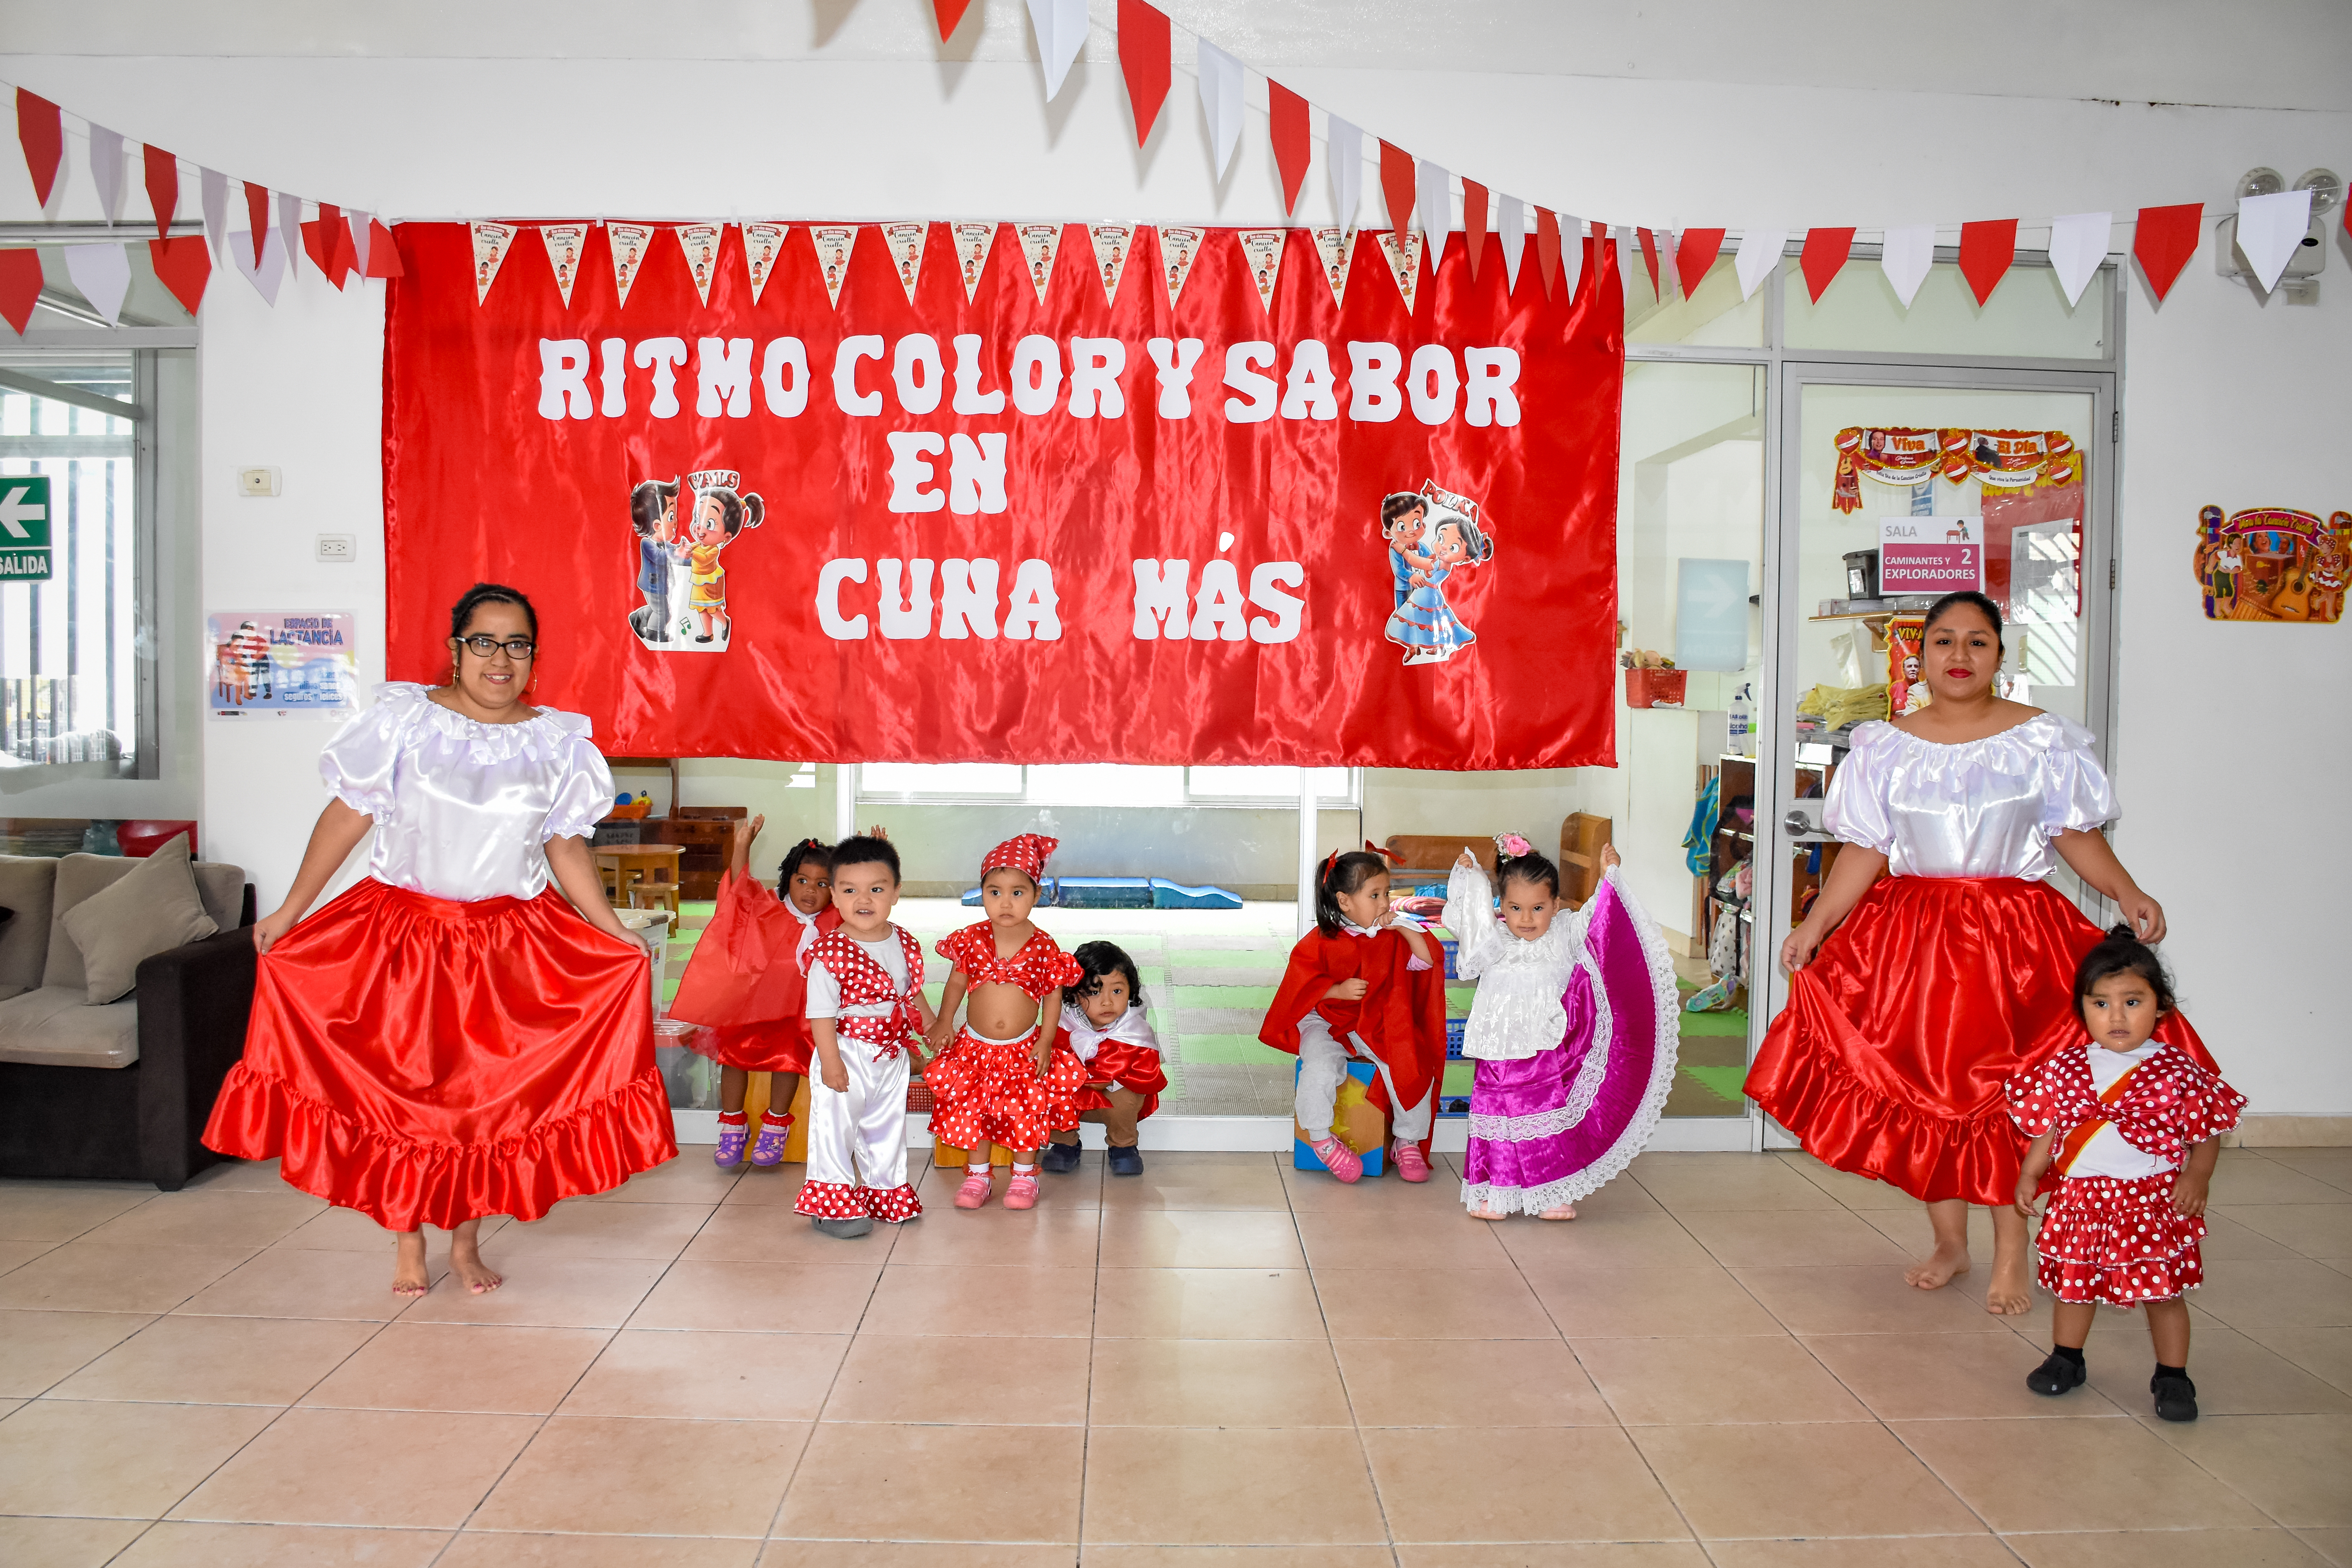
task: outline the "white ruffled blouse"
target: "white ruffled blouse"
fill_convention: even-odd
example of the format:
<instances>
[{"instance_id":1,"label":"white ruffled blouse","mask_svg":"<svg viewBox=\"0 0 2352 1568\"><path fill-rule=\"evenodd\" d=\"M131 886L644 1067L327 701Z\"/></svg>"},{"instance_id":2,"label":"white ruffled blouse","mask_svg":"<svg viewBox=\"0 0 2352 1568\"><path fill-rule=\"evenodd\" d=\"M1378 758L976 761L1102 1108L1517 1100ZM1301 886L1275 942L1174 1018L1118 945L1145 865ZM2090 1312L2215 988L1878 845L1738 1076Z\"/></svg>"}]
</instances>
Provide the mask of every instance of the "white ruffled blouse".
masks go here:
<instances>
[{"instance_id":1,"label":"white ruffled blouse","mask_svg":"<svg viewBox=\"0 0 2352 1568\"><path fill-rule=\"evenodd\" d=\"M1531 942L1517 937L1495 915L1490 880L1481 867L1455 865L1450 874L1443 924L1457 939L1457 974L1480 981L1465 1031L1464 1057L1489 1060L1523 1060L1560 1044L1567 1026L1562 997L1578 961L1587 918L1583 911L1560 910L1543 935Z\"/></svg>"},{"instance_id":2,"label":"white ruffled blouse","mask_svg":"<svg viewBox=\"0 0 2352 1568\"><path fill-rule=\"evenodd\" d=\"M1839 840L1882 852L1895 875L2044 880L2060 864L2051 841L2058 832L2095 830L2118 815L2114 789L2093 754L2093 732L2058 715L2042 713L1997 735L1961 743L1935 743L1878 721L1855 727L1849 753L1832 779L1823 811L1823 828Z\"/></svg>"},{"instance_id":3,"label":"white ruffled blouse","mask_svg":"<svg viewBox=\"0 0 2352 1568\"><path fill-rule=\"evenodd\" d=\"M584 716L543 708L531 719L510 724L482 723L434 702L419 684L387 682L372 706L352 718L329 742L320 761L321 777L337 798L375 822L368 874L393 886L457 902L501 897L537 898L551 880L542 845L554 837L586 837L614 804L614 782Z\"/></svg>"},{"instance_id":4,"label":"white ruffled blouse","mask_svg":"<svg viewBox=\"0 0 2352 1568\"><path fill-rule=\"evenodd\" d=\"M1061 1015L1061 1026L1066 1030L1071 1051L1083 1062L1092 1062L1105 1040L1117 1040L1158 1053L1160 1047L1141 1004L1131 1005L1106 1029L1097 1029L1079 1006L1067 1005Z\"/></svg>"}]
</instances>

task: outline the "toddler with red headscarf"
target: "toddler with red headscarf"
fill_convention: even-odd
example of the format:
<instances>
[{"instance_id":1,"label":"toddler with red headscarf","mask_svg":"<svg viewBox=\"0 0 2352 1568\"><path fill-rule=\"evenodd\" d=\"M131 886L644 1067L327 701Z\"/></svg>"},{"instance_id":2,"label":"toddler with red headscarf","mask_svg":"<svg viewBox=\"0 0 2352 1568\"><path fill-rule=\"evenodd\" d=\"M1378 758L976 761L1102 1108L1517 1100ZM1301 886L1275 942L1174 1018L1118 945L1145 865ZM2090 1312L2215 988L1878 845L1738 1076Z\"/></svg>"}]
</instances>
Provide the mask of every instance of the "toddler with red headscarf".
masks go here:
<instances>
[{"instance_id":1,"label":"toddler with red headscarf","mask_svg":"<svg viewBox=\"0 0 2352 1568\"><path fill-rule=\"evenodd\" d=\"M1055 1037L1064 988L1086 978L1079 965L1028 918L1038 899L1044 864L1059 841L1024 833L996 846L983 860L981 893L987 919L941 939L935 950L953 963L930 1035L935 1056L923 1075L936 1100L930 1128L940 1143L969 1152L968 1173L954 1199L957 1208L981 1208L992 1193L992 1147L1001 1143L1013 1152L1013 1173L1003 1200L1007 1208L1028 1209L1038 1201L1035 1154L1053 1131L1078 1125L1077 1092L1087 1084L1086 1067ZM968 1003L963 1026L953 1025L959 1005Z\"/></svg>"}]
</instances>

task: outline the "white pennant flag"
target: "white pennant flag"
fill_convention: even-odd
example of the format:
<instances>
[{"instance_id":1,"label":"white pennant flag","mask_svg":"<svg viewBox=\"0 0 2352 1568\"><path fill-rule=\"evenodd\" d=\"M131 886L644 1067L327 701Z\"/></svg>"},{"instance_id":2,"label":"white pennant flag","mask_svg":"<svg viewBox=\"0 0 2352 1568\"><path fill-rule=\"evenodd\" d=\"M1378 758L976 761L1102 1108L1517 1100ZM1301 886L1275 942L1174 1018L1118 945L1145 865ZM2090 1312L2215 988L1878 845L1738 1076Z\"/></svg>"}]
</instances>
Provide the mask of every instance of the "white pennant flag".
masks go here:
<instances>
[{"instance_id":1,"label":"white pennant flag","mask_svg":"<svg viewBox=\"0 0 2352 1568\"><path fill-rule=\"evenodd\" d=\"M1497 232L1507 272L1507 296L1514 291L1526 242L1526 215L1524 204L1516 196L1502 195L1497 197L1496 209ZM1568 247L1563 244L1563 258Z\"/></svg>"},{"instance_id":2,"label":"white pennant flag","mask_svg":"<svg viewBox=\"0 0 2352 1568\"><path fill-rule=\"evenodd\" d=\"M1204 37L1198 42L1197 63L1200 93L1212 140L1213 166L1217 178L1223 179L1239 136L1244 107L1242 62L1214 47Z\"/></svg>"},{"instance_id":3,"label":"white pennant flag","mask_svg":"<svg viewBox=\"0 0 2352 1568\"><path fill-rule=\"evenodd\" d=\"M286 276L291 278L299 271L299 258L304 251L301 224L302 198L281 191L274 193L278 229L286 246Z\"/></svg>"},{"instance_id":4,"label":"white pennant flag","mask_svg":"<svg viewBox=\"0 0 2352 1568\"><path fill-rule=\"evenodd\" d=\"M103 217L110 224L118 221L124 190L124 141L121 134L91 122L88 124L89 168Z\"/></svg>"},{"instance_id":5,"label":"white pennant flag","mask_svg":"<svg viewBox=\"0 0 2352 1568\"><path fill-rule=\"evenodd\" d=\"M1238 230L1236 234L1247 270L1265 309L1270 315L1272 300L1276 288L1285 248L1285 231L1278 229L1264 230Z\"/></svg>"},{"instance_id":6,"label":"white pennant flag","mask_svg":"<svg viewBox=\"0 0 2352 1568\"><path fill-rule=\"evenodd\" d=\"M834 308L837 308L857 229L850 226L829 226L813 228L812 233L824 282Z\"/></svg>"},{"instance_id":7,"label":"white pennant flag","mask_svg":"<svg viewBox=\"0 0 2352 1568\"><path fill-rule=\"evenodd\" d=\"M1882 268L1906 311L1933 264L1936 229L1932 224L1887 228L1883 237Z\"/></svg>"},{"instance_id":8,"label":"white pennant flag","mask_svg":"<svg viewBox=\"0 0 2352 1568\"><path fill-rule=\"evenodd\" d=\"M2307 234L2312 191L2306 189L2240 198L2236 226L2236 245L2263 291L2273 290L2286 265Z\"/></svg>"},{"instance_id":9,"label":"white pennant flag","mask_svg":"<svg viewBox=\"0 0 2352 1568\"><path fill-rule=\"evenodd\" d=\"M116 244L67 246L63 250L68 274L78 292L111 325L119 325L120 313L130 285L130 264L124 246Z\"/></svg>"},{"instance_id":10,"label":"white pennant flag","mask_svg":"<svg viewBox=\"0 0 2352 1568\"><path fill-rule=\"evenodd\" d=\"M780 254L790 226L770 223L744 223L741 227L752 303L758 303Z\"/></svg>"},{"instance_id":11,"label":"white pennant flag","mask_svg":"<svg viewBox=\"0 0 2352 1568\"><path fill-rule=\"evenodd\" d=\"M1570 214L1560 213L1556 215L1561 232L1561 276L1564 286L1563 298L1570 302L1575 299L1585 261L1588 238L1585 223Z\"/></svg>"},{"instance_id":12,"label":"white pennant flag","mask_svg":"<svg viewBox=\"0 0 2352 1568\"><path fill-rule=\"evenodd\" d=\"M1343 307L1357 232L1351 228L1327 227L1313 229L1311 233L1326 280L1330 287L1336 309Z\"/></svg>"},{"instance_id":13,"label":"white pennant flag","mask_svg":"<svg viewBox=\"0 0 2352 1568\"><path fill-rule=\"evenodd\" d=\"M571 294L578 278L580 259L584 247L587 225L541 225L540 229L564 307L568 309Z\"/></svg>"},{"instance_id":14,"label":"white pennant flag","mask_svg":"<svg viewBox=\"0 0 2352 1568\"><path fill-rule=\"evenodd\" d=\"M1408 228L1402 235L1392 232L1381 233L1376 238L1387 266L1410 314L1414 310L1424 237L1421 235Z\"/></svg>"},{"instance_id":15,"label":"white pennant flag","mask_svg":"<svg viewBox=\"0 0 2352 1568\"><path fill-rule=\"evenodd\" d=\"M228 260L238 274L243 277L269 305L273 306L285 270L286 252L282 237L268 226L263 227L263 252L259 265L256 264L252 234L241 231L227 236L226 241Z\"/></svg>"},{"instance_id":16,"label":"white pennant flag","mask_svg":"<svg viewBox=\"0 0 2352 1568\"><path fill-rule=\"evenodd\" d=\"M1046 303L1061 233L1060 224L1032 224L1016 226L1016 235L1027 270L1041 306Z\"/></svg>"},{"instance_id":17,"label":"white pennant flag","mask_svg":"<svg viewBox=\"0 0 2352 1568\"><path fill-rule=\"evenodd\" d=\"M217 254L226 244L227 233L227 183L225 175L214 170L200 167L200 202L206 237Z\"/></svg>"},{"instance_id":18,"label":"white pennant flag","mask_svg":"<svg viewBox=\"0 0 2352 1568\"><path fill-rule=\"evenodd\" d=\"M1680 284L1676 257L1676 236L1675 231L1664 228L1654 231L1654 241L1658 248L1659 297L1662 301L1671 301L1675 296Z\"/></svg>"},{"instance_id":19,"label":"white pennant flag","mask_svg":"<svg viewBox=\"0 0 2352 1568\"><path fill-rule=\"evenodd\" d=\"M2085 287L2105 258L2112 240L2113 214L2103 212L2063 216L2053 218L2047 255L2071 306L2077 304Z\"/></svg>"},{"instance_id":20,"label":"white pennant flag","mask_svg":"<svg viewBox=\"0 0 2352 1568\"><path fill-rule=\"evenodd\" d=\"M914 303L929 226L925 222L900 222L882 225L881 229L889 260L899 279L909 305Z\"/></svg>"},{"instance_id":21,"label":"white pennant flag","mask_svg":"<svg viewBox=\"0 0 2352 1568\"><path fill-rule=\"evenodd\" d=\"M1453 202L1450 172L1428 160L1417 161L1414 219L1427 240L1433 266L1443 258L1446 237L1452 226Z\"/></svg>"},{"instance_id":22,"label":"white pennant flag","mask_svg":"<svg viewBox=\"0 0 2352 1568\"><path fill-rule=\"evenodd\" d=\"M1165 226L1157 229L1161 262L1171 309L1175 308L1206 232L1199 227Z\"/></svg>"},{"instance_id":23,"label":"white pennant flag","mask_svg":"<svg viewBox=\"0 0 2352 1568\"><path fill-rule=\"evenodd\" d=\"M1045 97L1049 101L1059 94L1070 67L1081 51L1087 35L1088 24L1086 0L1027 0L1027 8L1036 36L1045 80Z\"/></svg>"},{"instance_id":24,"label":"white pennant flag","mask_svg":"<svg viewBox=\"0 0 2352 1568\"><path fill-rule=\"evenodd\" d=\"M364 280L368 275L367 266L372 248L372 214L353 209L345 214L352 242L356 278Z\"/></svg>"},{"instance_id":25,"label":"white pennant flag","mask_svg":"<svg viewBox=\"0 0 2352 1568\"><path fill-rule=\"evenodd\" d=\"M676 233L688 266L691 279L700 301L705 306L709 305L710 289L717 272L721 229L718 225L687 225L677 226Z\"/></svg>"},{"instance_id":26,"label":"white pennant flag","mask_svg":"<svg viewBox=\"0 0 2352 1568\"><path fill-rule=\"evenodd\" d=\"M1790 233L1786 228L1749 228L1744 230L1735 252L1735 269L1741 288L1743 301L1751 297L1781 259Z\"/></svg>"},{"instance_id":27,"label":"white pennant flag","mask_svg":"<svg viewBox=\"0 0 2352 1568\"><path fill-rule=\"evenodd\" d=\"M1117 293L1128 257L1131 254L1136 226L1131 225L1088 225L1097 269L1104 289L1107 304L1115 305Z\"/></svg>"},{"instance_id":28,"label":"white pennant flag","mask_svg":"<svg viewBox=\"0 0 2352 1568\"><path fill-rule=\"evenodd\" d=\"M1328 163L1335 202L1335 216L1339 227L1353 232L1360 205L1363 171L1362 131L1334 114L1328 117Z\"/></svg>"},{"instance_id":29,"label":"white pennant flag","mask_svg":"<svg viewBox=\"0 0 2352 1568\"><path fill-rule=\"evenodd\" d=\"M1645 290L1648 287L1645 263L1641 252L1638 236L1634 226L1618 225L1613 228L1622 291L1629 304L1634 299L1637 288Z\"/></svg>"},{"instance_id":30,"label":"white pennant flag","mask_svg":"<svg viewBox=\"0 0 2352 1568\"><path fill-rule=\"evenodd\" d=\"M969 305L973 301L990 254L998 226L994 223L963 222L951 226L958 262Z\"/></svg>"},{"instance_id":31,"label":"white pennant flag","mask_svg":"<svg viewBox=\"0 0 2352 1568\"><path fill-rule=\"evenodd\" d=\"M624 305L641 269L655 230L652 226L614 223L605 226L614 268L618 306Z\"/></svg>"},{"instance_id":32,"label":"white pennant flag","mask_svg":"<svg viewBox=\"0 0 2352 1568\"><path fill-rule=\"evenodd\" d=\"M512 226L477 221L470 225L478 304L484 302L517 231Z\"/></svg>"}]
</instances>

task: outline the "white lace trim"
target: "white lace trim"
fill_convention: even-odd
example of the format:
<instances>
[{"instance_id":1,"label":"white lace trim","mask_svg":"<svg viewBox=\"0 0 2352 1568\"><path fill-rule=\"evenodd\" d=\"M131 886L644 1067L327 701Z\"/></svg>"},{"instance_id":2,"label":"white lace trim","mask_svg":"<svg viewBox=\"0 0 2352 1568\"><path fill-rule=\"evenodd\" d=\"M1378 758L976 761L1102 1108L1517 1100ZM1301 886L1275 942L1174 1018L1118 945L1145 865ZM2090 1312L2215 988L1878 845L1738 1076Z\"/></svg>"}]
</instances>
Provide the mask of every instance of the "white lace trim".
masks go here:
<instances>
[{"instance_id":1,"label":"white lace trim","mask_svg":"<svg viewBox=\"0 0 2352 1568\"><path fill-rule=\"evenodd\" d=\"M523 753L538 760L574 736L585 740L593 737L593 722L586 716L551 708L540 708L531 718L509 723L485 723L433 700L426 687L417 683L388 681L378 687L376 702L400 717L395 722L424 727L445 741L463 743L477 762L500 761Z\"/></svg>"},{"instance_id":2,"label":"white lace trim","mask_svg":"<svg viewBox=\"0 0 2352 1568\"><path fill-rule=\"evenodd\" d=\"M1521 1212L1536 1214L1567 1205L1588 1194L1589 1189L1581 1189L1578 1179L1573 1177L1533 1188L1517 1188L1488 1184L1465 1184L1463 1193L1465 1208L1508 1214Z\"/></svg>"}]
</instances>

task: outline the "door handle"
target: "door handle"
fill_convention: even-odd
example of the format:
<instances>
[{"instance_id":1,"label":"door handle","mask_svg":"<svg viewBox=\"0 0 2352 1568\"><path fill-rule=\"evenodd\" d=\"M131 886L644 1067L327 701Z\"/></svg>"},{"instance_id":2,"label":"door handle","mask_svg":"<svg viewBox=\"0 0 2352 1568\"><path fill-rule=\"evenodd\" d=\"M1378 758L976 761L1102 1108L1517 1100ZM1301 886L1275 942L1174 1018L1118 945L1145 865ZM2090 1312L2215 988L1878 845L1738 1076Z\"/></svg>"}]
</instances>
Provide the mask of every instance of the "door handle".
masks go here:
<instances>
[{"instance_id":1,"label":"door handle","mask_svg":"<svg viewBox=\"0 0 2352 1568\"><path fill-rule=\"evenodd\" d=\"M1789 837L1797 842L1814 842L1824 841L1829 837L1802 809L1792 808L1782 818L1782 826Z\"/></svg>"}]
</instances>

